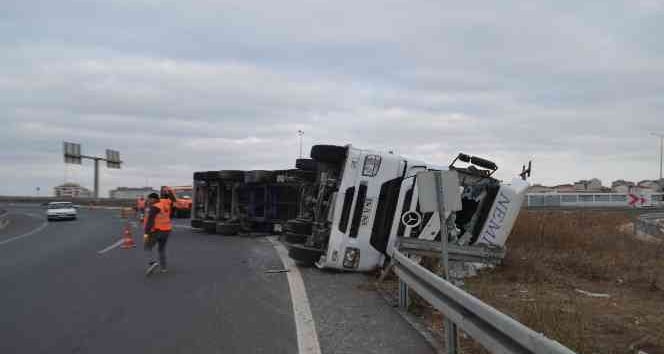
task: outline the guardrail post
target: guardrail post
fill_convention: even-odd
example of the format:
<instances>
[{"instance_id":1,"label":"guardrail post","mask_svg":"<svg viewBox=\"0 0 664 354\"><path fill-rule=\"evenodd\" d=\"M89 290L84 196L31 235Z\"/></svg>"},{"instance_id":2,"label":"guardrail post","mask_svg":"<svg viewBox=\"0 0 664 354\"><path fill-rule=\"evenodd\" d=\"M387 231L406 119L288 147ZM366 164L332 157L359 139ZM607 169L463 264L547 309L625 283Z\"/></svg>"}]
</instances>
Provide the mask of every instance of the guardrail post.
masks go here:
<instances>
[{"instance_id":1,"label":"guardrail post","mask_svg":"<svg viewBox=\"0 0 664 354\"><path fill-rule=\"evenodd\" d=\"M399 307L402 309L407 310L408 307L410 303L409 293L408 286L403 280L399 279Z\"/></svg>"}]
</instances>

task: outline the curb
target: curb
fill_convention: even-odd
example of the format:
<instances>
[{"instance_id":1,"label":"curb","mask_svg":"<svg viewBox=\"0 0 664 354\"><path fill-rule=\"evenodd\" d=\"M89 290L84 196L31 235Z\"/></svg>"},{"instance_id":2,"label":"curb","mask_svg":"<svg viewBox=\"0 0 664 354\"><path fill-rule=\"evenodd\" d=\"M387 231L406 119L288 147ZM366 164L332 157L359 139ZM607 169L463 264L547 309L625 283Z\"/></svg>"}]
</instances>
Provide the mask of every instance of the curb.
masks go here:
<instances>
[{"instance_id":1,"label":"curb","mask_svg":"<svg viewBox=\"0 0 664 354\"><path fill-rule=\"evenodd\" d=\"M398 304L394 301L393 297L388 294L386 290L382 289L378 283L378 281L374 281L376 292L382 297L384 301L398 313L416 332L418 332L437 354L445 354L446 352L444 343L440 339L436 338L436 334L427 329L420 319L407 311L399 308Z\"/></svg>"}]
</instances>

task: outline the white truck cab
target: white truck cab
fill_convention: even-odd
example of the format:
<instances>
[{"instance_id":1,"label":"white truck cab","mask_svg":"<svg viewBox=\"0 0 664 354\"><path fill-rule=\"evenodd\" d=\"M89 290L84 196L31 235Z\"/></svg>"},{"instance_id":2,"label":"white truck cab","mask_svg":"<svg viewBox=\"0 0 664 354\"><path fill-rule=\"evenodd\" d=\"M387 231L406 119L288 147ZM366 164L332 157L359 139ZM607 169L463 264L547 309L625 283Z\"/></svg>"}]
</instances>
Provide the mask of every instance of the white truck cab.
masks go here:
<instances>
[{"instance_id":1,"label":"white truck cab","mask_svg":"<svg viewBox=\"0 0 664 354\"><path fill-rule=\"evenodd\" d=\"M464 244L483 243L490 246L503 246L521 206L527 186L526 181L518 180L511 185L504 185L490 176L497 167L492 162L460 153L461 160L470 163L468 168L440 167L389 153L358 149L352 146L315 145L312 149L311 156L318 164L318 176L315 188L304 198L309 204L303 208L311 211L297 221L297 227L286 227L285 238L291 258L299 262L320 267L352 271L369 271L382 266L386 258L391 255L399 237L414 237L432 240L440 239L440 224L437 214L419 212L418 200L421 193L436 193L432 190L420 191L417 187L417 174L424 171L453 169L458 172L462 208L454 214L453 223L448 221L449 241ZM306 235L298 234L298 230L306 230ZM302 227L302 223L310 223L306 229ZM479 170L475 165L484 166Z\"/></svg>"}]
</instances>

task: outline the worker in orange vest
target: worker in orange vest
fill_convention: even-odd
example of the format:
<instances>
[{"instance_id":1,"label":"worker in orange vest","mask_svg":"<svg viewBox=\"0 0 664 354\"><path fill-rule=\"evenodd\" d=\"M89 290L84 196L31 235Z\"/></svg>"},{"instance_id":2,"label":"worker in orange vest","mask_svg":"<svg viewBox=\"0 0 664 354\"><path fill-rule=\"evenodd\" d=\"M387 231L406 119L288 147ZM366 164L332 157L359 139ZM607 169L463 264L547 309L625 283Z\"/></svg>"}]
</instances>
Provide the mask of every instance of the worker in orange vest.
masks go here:
<instances>
[{"instance_id":1,"label":"worker in orange vest","mask_svg":"<svg viewBox=\"0 0 664 354\"><path fill-rule=\"evenodd\" d=\"M157 193L151 193L148 197L148 206L146 214L144 218L144 248L149 260L148 267L146 271L146 275L150 275L158 266L162 273L167 272L166 253L166 245L170 234L172 230L171 215L171 211L174 199L171 193L164 193L161 198ZM153 256L153 249L156 244L158 247L159 261L157 262Z\"/></svg>"}]
</instances>

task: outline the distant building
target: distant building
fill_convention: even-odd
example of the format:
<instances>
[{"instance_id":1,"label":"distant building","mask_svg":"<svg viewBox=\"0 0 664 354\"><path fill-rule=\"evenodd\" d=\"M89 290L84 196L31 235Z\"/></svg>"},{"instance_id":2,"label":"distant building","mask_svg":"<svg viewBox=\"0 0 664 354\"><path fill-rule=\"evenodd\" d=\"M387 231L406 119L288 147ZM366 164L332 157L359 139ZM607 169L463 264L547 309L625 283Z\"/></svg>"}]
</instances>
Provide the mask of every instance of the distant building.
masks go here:
<instances>
[{"instance_id":1,"label":"distant building","mask_svg":"<svg viewBox=\"0 0 664 354\"><path fill-rule=\"evenodd\" d=\"M574 187L576 192L601 192L602 190L602 185L601 180L600 180L596 178L592 178L594 179L586 180L581 180L579 181L574 183Z\"/></svg>"},{"instance_id":2,"label":"distant building","mask_svg":"<svg viewBox=\"0 0 664 354\"><path fill-rule=\"evenodd\" d=\"M635 187L635 183L630 181L621 180L617 180L613 182L612 181L611 188L612 192L619 193L630 193Z\"/></svg>"},{"instance_id":3,"label":"distant building","mask_svg":"<svg viewBox=\"0 0 664 354\"><path fill-rule=\"evenodd\" d=\"M570 184L563 184L553 187L557 193L573 193L577 192L577 191L574 185Z\"/></svg>"},{"instance_id":4,"label":"distant building","mask_svg":"<svg viewBox=\"0 0 664 354\"><path fill-rule=\"evenodd\" d=\"M536 184L528 188L528 193L555 193L557 190L553 187L544 186L539 184Z\"/></svg>"},{"instance_id":5,"label":"distant building","mask_svg":"<svg viewBox=\"0 0 664 354\"><path fill-rule=\"evenodd\" d=\"M656 181L659 185L663 192L664 190L664 178L660 179L656 180Z\"/></svg>"},{"instance_id":6,"label":"distant building","mask_svg":"<svg viewBox=\"0 0 664 354\"><path fill-rule=\"evenodd\" d=\"M637 189L641 192L651 192L655 193L663 191L662 190L662 188L657 181L647 180L643 180L645 181L640 181L637 185Z\"/></svg>"},{"instance_id":7,"label":"distant building","mask_svg":"<svg viewBox=\"0 0 664 354\"><path fill-rule=\"evenodd\" d=\"M124 187L119 187L115 189L110 191L109 194L110 198L115 199L136 199L142 196L147 197L151 193L159 193L159 191L155 190L151 187L142 187L138 188Z\"/></svg>"},{"instance_id":8,"label":"distant building","mask_svg":"<svg viewBox=\"0 0 664 354\"><path fill-rule=\"evenodd\" d=\"M93 196L93 192L84 187L83 187L76 183L66 183L54 187L54 194L56 197L71 198L77 197L84 198L89 198Z\"/></svg>"}]
</instances>

